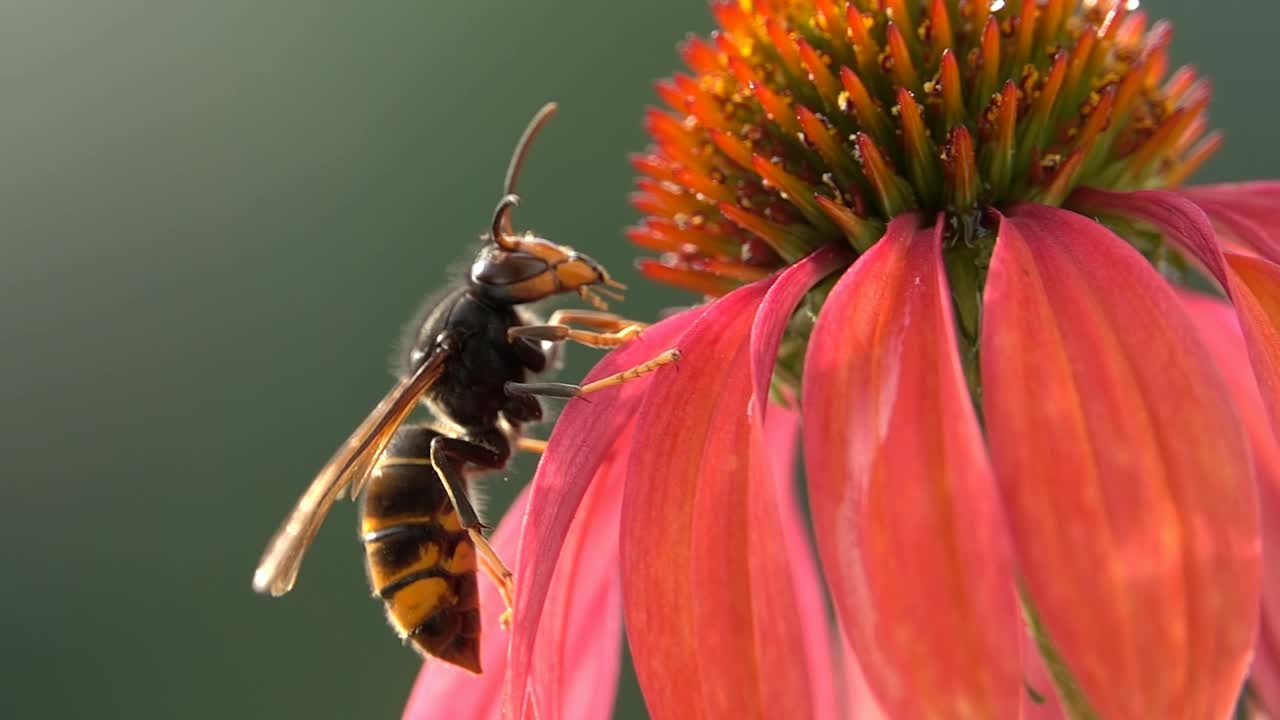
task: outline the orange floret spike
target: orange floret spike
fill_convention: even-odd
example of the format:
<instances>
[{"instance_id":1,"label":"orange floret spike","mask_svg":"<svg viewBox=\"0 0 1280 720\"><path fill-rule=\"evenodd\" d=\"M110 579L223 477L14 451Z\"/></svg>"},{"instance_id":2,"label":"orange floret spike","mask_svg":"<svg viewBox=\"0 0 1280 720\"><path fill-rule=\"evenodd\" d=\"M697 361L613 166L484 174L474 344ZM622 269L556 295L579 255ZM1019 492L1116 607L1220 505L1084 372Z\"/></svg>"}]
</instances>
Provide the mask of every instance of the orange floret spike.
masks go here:
<instances>
[{"instance_id":1,"label":"orange floret spike","mask_svg":"<svg viewBox=\"0 0 1280 720\"><path fill-rule=\"evenodd\" d=\"M1211 88L1192 69L1171 67L1169 24L1150 21L1134 0L709 0L719 30L683 43L680 52L690 70L657 83L658 106L644 117L652 146L630 160L639 177L632 203L647 217L627 235L644 249L663 256L657 273L685 287L707 290L708 277L735 284L780 268L805 251L843 236L864 251L897 214L918 211L925 220L945 214L949 234L985 234L987 213L1027 199L1057 205L1083 185L1102 190L1160 189L1183 182L1221 143L1205 116Z\"/></svg>"},{"instance_id":2,"label":"orange floret spike","mask_svg":"<svg viewBox=\"0 0 1280 720\"><path fill-rule=\"evenodd\" d=\"M776 17L769 17L765 22L765 30L772 44L772 48L783 68L795 80L805 77L801 67L799 52L796 44L783 21Z\"/></svg>"},{"instance_id":3,"label":"orange floret spike","mask_svg":"<svg viewBox=\"0 0 1280 720\"><path fill-rule=\"evenodd\" d=\"M1001 35L997 19L993 16L989 18L983 32L981 47L977 57L977 77L973 95L970 99L971 110L975 115L988 105L997 88L1000 75L1001 49Z\"/></svg>"},{"instance_id":4,"label":"orange floret spike","mask_svg":"<svg viewBox=\"0 0 1280 720\"><path fill-rule=\"evenodd\" d=\"M860 181L861 173L854 161L852 155L830 128L813 112L802 106L797 108L797 113L804 135L822 158L840 180L845 189L849 189Z\"/></svg>"},{"instance_id":5,"label":"orange floret spike","mask_svg":"<svg viewBox=\"0 0 1280 720\"><path fill-rule=\"evenodd\" d=\"M886 35L889 51L889 56L892 62L891 73L898 86L903 87L917 93L922 92L923 88L920 76L915 67L910 49L904 34L896 24L891 23L886 30Z\"/></svg>"},{"instance_id":6,"label":"orange floret spike","mask_svg":"<svg viewBox=\"0 0 1280 720\"><path fill-rule=\"evenodd\" d=\"M1166 185L1174 187L1180 186L1212 156L1221 148L1225 137L1221 132L1215 131L1206 136L1185 154L1181 160L1177 161L1162 175Z\"/></svg>"},{"instance_id":7,"label":"orange floret spike","mask_svg":"<svg viewBox=\"0 0 1280 720\"><path fill-rule=\"evenodd\" d=\"M955 43L949 12L946 0L933 0L929 12L929 38L933 57L938 58L942 57L944 53L951 53Z\"/></svg>"},{"instance_id":8,"label":"orange floret spike","mask_svg":"<svg viewBox=\"0 0 1280 720\"><path fill-rule=\"evenodd\" d=\"M859 133L856 138L859 158L863 172L872 186L877 202L885 217L891 218L918 205L909 183L896 173L872 138L864 133Z\"/></svg>"},{"instance_id":9,"label":"orange floret spike","mask_svg":"<svg viewBox=\"0 0 1280 720\"><path fill-rule=\"evenodd\" d=\"M835 77L817 50L803 39L797 42L801 62L806 70L808 79L812 82L820 98L826 111L834 113L839 109L839 97L841 90L840 84Z\"/></svg>"},{"instance_id":10,"label":"orange floret spike","mask_svg":"<svg viewBox=\"0 0 1280 720\"><path fill-rule=\"evenodd\" d=\"M1036 33L1036 17L1038 0L1022 0L1021 11L1016 18L1016 39L1014 47L1014 52L1010 60L1007 71L1009 75L1017 75L1022 73L1024 65L1030 62L1034 63L1031 52Z\"/></svg>"},{"instance_id":11,"label":"orange floret spike","mask_svg":"<svg viewBox=\"0 0 1280 720\"><path fill-rule=\"evenodd\" d=\"M744 169L752 169L752 149L744 142L726 132L714 130L709 132L710 139L719 150L734 161L738 166Z\"/></svg>"},{"instance_id":12,"label":"orange floret spike","mask_svg":"<svg viewBox=\"0 0 1280 720\"><path fill-rule=\"evenodd\" d=\"M942 106L941 127L946 128L951 128L964 122L966 114L964 102L964 87L955 53L949 49L942 54L941 68L939 81L942 100Z\"/></svg>"},{"instance_id":13,"label":"orange floret spike","mask_svg":"<svg viewBox=\"0 0 1280 720\"><path fill-rule=\"evenodd\" d=\"M1031 106L1030 114L1024 122L1016 162L1022 164L1041 154L1046 145L1066 72L1068 59L1066 53L1059 52L1055 57L1052 65Z\"/></svg>"},{"instance_id":14,"label":"orange floret spike","mask_svg":"<svg viewBox=\"0 0 1280 720\"><path fill-rule=\"evenodd\" d=\"M711 272L683 267L673 267L652 259L645 258L637 261L637 270L652 281L681 288L704 296L719 297L730 292L744 283L717 275Z\"/></svg>"},{"instance_id":15,"label":"orange floret spike","mask_svg":"<svg viewBox=\"0 0 1280 720\"><path fill-rule=\"evenodd\" d=\"M859 217L850 209L825 196L816 195L815 200L832 221L841 229L852 246L860 252L867 250L883 235L884 228L882 224Z\"/></svg>"},{"instance_id":16,"label":"orange floret spike","mask_svg":"<svg viewBox=\"0 0 1280 720\"><path fill-rule=\"evenodd\" d=\"M945 206L953 211L960 212L977 205L980 186L977 169L973 137L966 126L958 125L950 132L942 154Z\"/></svg>"},{"instance_id":17,"label":"orange floret spike","mask_svg":"<svg viewBox=\"0 0 1280 720\"><path fill-rule=\"evenodd\" d=\"M801 225L790 226L768 220L753 213L730 203L722 203L719 208L724 217L743 229L751 233L764 242L781 257L788 261L795 261L818 247L822 243L812 231Z\"/></svg>"},{"instance_id":18,"label":"orange floret spike","mask_svg":"<svg viewBox=\"0 0 1280 720\"><path fill-rule=\"evenodd\" d=\"M984 114L984 126L986 130L983 135L985 145L980 161L984 177L994 193L1000 195L1008 190L1013 174L1016 147L1015 142L1018 102L1018 89L1015 83L1011 80L1006 82L1002 93L994 97Z\"/></svg>"},{"instance_id":19,"label":"orange floret spike","mask_svg":"<svg viewBox=\"0 0 1280 720\"><path fill-rule=\"evenodd\" d=\"M1082 147L1076 147L1065 162L1059 167L1053 179L1047 186L1033 191L1026 199L1038 203L1054 205L1061 205L1066 199L1075 185L1075 181L1083 167L1086 154L1086 149Z\"/></svg>"},{"instance_id":20,"label":"orange floret spike","mask_svg":"<svg viewBox=\"0 0 1280 720\"><path fill-rule=\"evenodd\" d=\"M815 0L815 21L818 27L827 37L835 39L847 39L848 33L847 14L838 7L838 0ZM856 59L848 42L832 42L831 46L837 65L846 65L853 64Z\"/></svg>"},{"instance_id":21,"label":"orange floret spike","mask_svg":"<svg viewBox=\"0 0 1280 720\"><path fill-rule=\"evenodd\" d=\"M864 16L857 8L855 4L850 3L847 12L847 23L848 33L857 61L857 71L859 76L879 85L881 76L880 57L882 50L879 44L871 35L870 29L874 24L874 19L870 16Z\"/></svg>"},{"instance_id":22,"label":"orange floret spike","mask_svg":"<svg viewBox=\"0 0 1280 720\"><path fill-rule=\"evenodd\" d=\"M834 234L835 229L813 199L815 189L790 173L788 173L779 163L757 155L753 159L753 169L788 202L795 206L819 232Z\"/></svg>"},{"instance_id":23,"label":"orange floret spike","mask_svg":"<svg viewBox=\"0 0 1280 720\"><path fill-rule=\"evenodd\" d=\"M941 174L938 162L938 151L925 125L922 109L910 92L903 88L899 88L897 93L899 113L908 174L919 198L926 206L935 206L941 195Z\"/></svg>"},{"instance_id":24,"label":"orange floret spike","mask_svg":"<svg viewBox=\"0 0 1280 720\"><path fill-rule=\"evenodd\" d=\"M793 136L800 130L797 120L788 100L777 94L764 83L752 83L752 89L756 98L765 110L767 118L779 126L787 133Z\"/></svg>"},{"instance_id":25,"label":"orange floret spike","mask_svg":"<svg viewBox=\"0 0 1280 720\"><path fill-rule=\"evenodd\" d=\"M878 142L891 143L893 132L889 121L877 102L873 99L857 73L847 67L841 69L841 79L846 95L848 109L851 109L861 126L862 130Z\"/></svg>"},{"instance_id":26,"label":"orange floret spike","mask_svg":"<svg viewBox=\"0 0 1280 720\"><path fill-rule=\"evenodd\" d=\"M1041 16L1038 24L1039 32L1036 43L1042 47L1051 49L1056 46L1066 16L1067 4L1066 0L1048 0L1041 11Z\"/></svg>"}]
</instances>

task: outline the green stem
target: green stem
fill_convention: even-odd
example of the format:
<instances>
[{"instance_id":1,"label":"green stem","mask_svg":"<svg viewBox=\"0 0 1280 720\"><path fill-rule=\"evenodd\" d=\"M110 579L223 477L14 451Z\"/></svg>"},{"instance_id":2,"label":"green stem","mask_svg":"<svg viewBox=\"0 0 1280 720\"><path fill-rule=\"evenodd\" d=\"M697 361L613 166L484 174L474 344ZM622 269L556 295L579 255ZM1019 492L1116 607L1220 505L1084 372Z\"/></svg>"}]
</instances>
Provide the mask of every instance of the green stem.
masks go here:
<instances>
[{"instance_id":1,"label":"green stem","mask_svg":"<svg viewBox=\"0 0 1280 720\"><path fill-rule=\"evenodd\" d=\"M957 242L945 252L944 261L957 318L957 327L960 344L960 359L975 411L981 412L981 382L979 356L979 345L982 299L981 289L985 280L985 270L976 262L980 252L976 247Z\"/></svg>"},{"instance_id":2,"label":"green stem","mask_svg":"<svg viewBox=\"0 0 1280 720\"><path fill-rule=\"evenodd\" d=\"M1020 599L1025 621L1057 689L1057 694L1066 716L1072 720L1097 720L1099 716L1092 708L1071 674L1066 664L1057 651L1025 592L1020 590Z\"/></svg>"}]
</instances>

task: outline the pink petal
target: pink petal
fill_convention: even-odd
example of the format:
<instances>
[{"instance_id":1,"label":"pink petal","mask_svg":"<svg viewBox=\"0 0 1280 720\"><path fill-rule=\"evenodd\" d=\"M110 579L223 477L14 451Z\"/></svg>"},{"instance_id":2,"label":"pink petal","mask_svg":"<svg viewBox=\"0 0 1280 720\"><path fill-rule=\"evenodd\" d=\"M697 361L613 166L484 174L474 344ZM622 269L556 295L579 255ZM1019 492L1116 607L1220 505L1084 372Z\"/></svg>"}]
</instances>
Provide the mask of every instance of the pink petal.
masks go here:
<instances>
[{"instance_id":1,"label":"pink petal","mask_svg":"<svg viewBox=\"0 0 1280 720\"><path fill-rule=\"evenodd\" d=\"M638 677L654 717L770 717L781 707L796 717L835 717L830 636L820 586L792 493L792 467L779 474L776 450L791 458L793 440L785 439L779 448L766 441L763 422L764 398L755 388L767 386L783 328L806 292L848 257L835 249L817 252L776 277L730 294L716 303L681 341L681 366L650 393L641 414L624 508L623 543L628 625ZM787 411L776 408L769 417L786 416ZM660 453L642 449L664 447Z\"/></svg>"},{"instance_id":2,"label":"pink petal","mask_svg":"<svg viewBox=\"0 0 1280 720\"><path fill-rule=\"evenodd\" d=\"M1014 538L1024 588L1066 664L1099 717L1225 717L1232 706L1248 665L1256 628L1260 547L1256 497L1247 445L1223 383L1172 291L1135 250L1102 226L1071 212L1024 204L1002 221L986 287L981 353L988 440Z\"/></svg>"},{"instance_id":3,"label":"pink petal","mask_svg":"<svg viewBox=\"0 0 1280 720\"><path fill-rule=\"evenodd\" d=\"M742 586L748 572L738 534L744 510L735 504L745 493L731 493L723 501L736 505L710 507L710 521L720 521L712 538L729 546L719 556L725 566L705 568L716 547L708 547L694 510L703 486L716 482L719 468L732 465L739 483L751 464L749 432L738 419L746 414L745 393L734 390L750 390L749 362L746 353L751 320L772 278L737 289L713 303L680 339L681 362L658 371L644 400L636 424L630 471L623 502L621 537L624 607L633 661L651 716L665 718L708 716L707 709L737 705L742 711L760 710L759 687L754 683L755 651L739 652L742 643L753 640L749 595L745 592L716 605L702 593L715 593L715 600L725 599L719 589ZM708 571L715 573L711 588L694 581ZM713 636L699 621L711 621L720 632ZM704 565L695 569L695 557Z\"/></svg>"},{"instance_id":4,"label":"pink petal","mask_svg":"<svg viewBox=\"0 0 1280 720\"><path fill-rule=\"evenodd\" d=\"M753 514L776 515L781 525L782 554L790 560L790 588L794 595L794 608L777 611L777 617L785 623L788 616L800 625L793 633L804 647L814 720L835 720L839 715L835 692L836 667L832 651L836 639L827 620L827 611L823 586L809 540L807 525L795 495L796 445L800 416L795 409L774 406L769 409L764 424L764 438L776 491L772 498L753 489L751 496ZM753 580L757 570L753 565Z\"/></svg>"},{"instance_id":5,"label":"pink petal","mask_svg":"<svg viewBox=\"0 0 1280 720\"><path fill-rule=\"evenodd\" d=\"M1273 262L1280 262L1280 181L1256 181L1185 188L1178 193L1192 201L1206 212L1211 220L1231 237Z\"/></svg>"},{"instance_id":6,"label":"pink petal","mask_svg":"<svg viewBox=\"0 0 1280 720\"><path fill-rule=\"evenodd\" d=\"M1213 228L1203 210L1194 203L1175 193L1163 191L1145 191L1126 193L1080 190L1071 197L1072 204L1086 210L1126 216L1146 222L1162 232L1165 238L1200 263L1229 295L1236 307L1246 335L1257 378L1267 405L1271 410L1276 432L1280 434L1280 296L1280 268L1263 259L1232 254L1224 255L1218 245Z\"/></svg>"},{"instance_id":7,"label":"pink petal","mask_svg":"<svg viewBox=\"0 0 1280 720\"><path fill-rule=\"evenodd\" d=\"M838 641L840 648L840 660L839 681L837 687L838 697L842 700L845 710L844 717L854 720L885 720L888 716L881 707L870 687L860 662L847 640L848 633L840 632Z\"/></svg>"},{"instance_id":8,"label":"pink petal","mask_svg":"<svg viewBox=\"0 0 1280 720\"><path fill-rule=\"evenodd\" d=\"M1280 267L1262 259L1227 253L1226 260L1231 272L1230 294L1246 338L1257 384L1270 415L1274 432L1280 439Z\"/></svg>"},{"instance_id":9,"label":"pink petal","mask_svg":"<svg viewBox=\"0 0 1280 720\"><path fill-rule=\"evenodd\" d=\"M481 666L484 674L477 675L443 662L426 660L411 693L402 717L406 720L449 720L460 717L483 719L500 717L509 633L500 628L499 618L504 610L503 602L493 583L482 577L479 583L480 609L482 626L481 643ZM530 494L527 488L517 496L490 539L493 546L503 557L514 557L517 549L517 532Z\"/></svg>"},{"instance_id":10,"label":"pink petal","mask_svg":"<svg viewBox=\"0 0 1280 720\"><path fill-rule=\"evenodd\" d=\"M838 245L827 245L787 270L770 289L757 314L751 330L751 360L753 384L757 397L767 398L779 345L796 308L809 290L836 269L852 262L852 254L848 249Z\"/></svg>"},{"instance_id":11,"label":"pink petal","mask_svg":"<svg viewBox=\"0 0 1280 720\"><path fill-rule=\"evenodd\" d=\"M506 702L520 718L530 709L524 698L556 698L566 689L547 682L542 672L532 673L536 648L548 643L551 648L563 643L565 635L584 625L589 631L599 619L564 611L550 592L564 548L574 546L567 540L572 528L584 525L573 521L589 485L597 482L620 485L621 473L602 471L602 465L611 452L625 455L625 446L617 442L652 379L642 379L568 403L553 431L529 493L528 508L521 531L521 550L516 563L515 613L510 646ZM607 355L587 377L588 381L625 369L667 350L703 310L699 308L679 314L647 329L642 338ZM602 544L592 552L617 558L617 520L599 507L600 521L583 521L596 526ZM553 718L554 704L539 715L543 720ZM597 678L593 682L616 682Z\"/></svg>"},{"instance_id":12,"label":"pink petal","mask_svg":"<svg viewBox=\"0 0 1280 720\"><path fill-rule=\"evenodd\" d=\"M562 548L541 619L542 630L536 639L533 664L535 676L529 699L539 718L607 718L612 716L621 659L621 589L618 559L617 534L630 428L621 434L614 452L607 458L586 493Z\"/></svg>"},{"instance_id":13,"label":"pink petal","mask_svg":"<svg viewBox=\"0 0 1280 720\"><path fill-rule=\"evenodd\" d=\"M1155 227L1206 270L1225 288L1229 286L1225 263L1211 224L1203 211L1196 204L1173 192L1158 191L1118 192L1081 188L1070 197L1069 206L1086 214L1097 213L1122 216L1140 220Z\"/></svg>"},{"instance_id":14,"label":"pink petal","mask_svg":"<svg viewBox=\"0 0 1280 720\"><path fill-rule=\"evenodd\" d=\"M804 382L805 455L817 541L836 609L869 681L888 717L1017 717L1022 689L1019 647L1020 627L1009 548L995 487L960 365L948 287L941 259L942 223L922 230L916 217L895 218L882 239L841 278L821 310L807 354Z\"/></svg>"},{"instance_id":15,"label":"pink petal","mask_svg":"<svg viewBox=\"0 0 1280 720\"><path fill-rule=\"evenodd\" d=\"M1272 433L1267 413L1253 378L1247 349L1233 308L1228 303L1190 292L1182 292L1181 298L1228 386L1249 435L1259 493L1263 533L1262 622L1252 672L1252 681L1266 705L1273 710L1280 710L1280 646L1276 645L1276 634L1280 629L1280 450Z\"/></svg>"}]
</instances>

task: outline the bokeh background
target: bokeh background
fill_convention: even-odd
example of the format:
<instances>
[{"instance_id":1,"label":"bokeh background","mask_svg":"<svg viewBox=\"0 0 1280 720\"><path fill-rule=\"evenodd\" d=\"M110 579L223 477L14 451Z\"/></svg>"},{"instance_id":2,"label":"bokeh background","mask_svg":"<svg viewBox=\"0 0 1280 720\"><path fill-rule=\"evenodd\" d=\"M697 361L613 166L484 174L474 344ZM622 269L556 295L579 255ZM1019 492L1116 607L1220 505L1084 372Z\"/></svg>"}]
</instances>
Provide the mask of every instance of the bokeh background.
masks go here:
<instances>
[{"instance_id":1,"label":"bokeh background","mask_svg":"<svg viewBox=\"0 0 1280 720\"><path fill-rule=\"evenodd\" d=\"M312 474L388 385L388 353L419 300L467 258L495 203L511 145L532 111L549 98L563 104L526 166L517 223L590 252L636 288L624 310L645 317L681 297L636 283L621 229L630 222L628 152L644 147L640 111L652 99L651 82L677 67L676 42L711 26L701 1L598 2L594 0L334 1L0 0L0 487L0 716L8 718L396 718L420 664L389 632L365 585L352 505L341 504L318 539L297 591L281 601L255 596L248 582L263 543ZM1201 179L1280 176L1273 60L1280 5L1252 0L1146 0L1148 10L1177 22L1174 58L1195 63L1217 81L1213 118L1230 139ZM496 506L506 502L532 470L527 462L489 483ZM644 717L643 704L629 679L619 699L619 717ZM580 376L593 354L574 348L567 377Z\"/></svg>"}]
</instances>

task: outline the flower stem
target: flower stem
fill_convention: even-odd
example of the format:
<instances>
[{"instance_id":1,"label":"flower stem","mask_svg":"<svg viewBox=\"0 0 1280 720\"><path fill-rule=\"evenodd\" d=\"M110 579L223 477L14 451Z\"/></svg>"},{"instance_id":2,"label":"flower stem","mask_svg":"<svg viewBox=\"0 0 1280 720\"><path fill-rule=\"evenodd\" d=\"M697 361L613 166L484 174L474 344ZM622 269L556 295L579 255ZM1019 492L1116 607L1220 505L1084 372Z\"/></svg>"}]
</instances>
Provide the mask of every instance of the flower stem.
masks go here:
<instances>
[{"instance_id":1,"label":"flower stem","mask_svg":"<svg viewBox=\"0 0 1280 720\"><path fill-rule=\"evenodd\" d=\"M953 216L949 230L944 262L956 314L962 367L975 411L981 421L981 383L979 353L982 301L982 288L985 283L986 268L990 257L990 243L981 230L977 216Z\"/></svg>"},{"instance_id":2,"label":"flower stem","mask_svg":"<svg viewBox=\"0 0 1280 720\"><path fill-rule=\"evenodd\" d=\"M1054 646L1029 599L1023 590L1019 594L1025 621L1057 689L1057 694L1066 716L1072 720L1097 720L1098 716L1075 681L1065 663Z\"/></svg>"}]
</instances>

